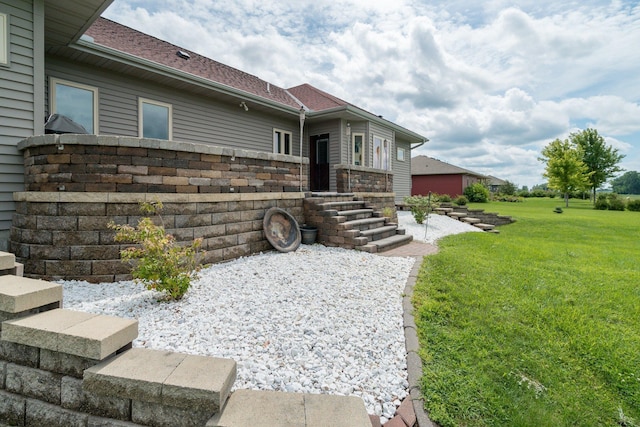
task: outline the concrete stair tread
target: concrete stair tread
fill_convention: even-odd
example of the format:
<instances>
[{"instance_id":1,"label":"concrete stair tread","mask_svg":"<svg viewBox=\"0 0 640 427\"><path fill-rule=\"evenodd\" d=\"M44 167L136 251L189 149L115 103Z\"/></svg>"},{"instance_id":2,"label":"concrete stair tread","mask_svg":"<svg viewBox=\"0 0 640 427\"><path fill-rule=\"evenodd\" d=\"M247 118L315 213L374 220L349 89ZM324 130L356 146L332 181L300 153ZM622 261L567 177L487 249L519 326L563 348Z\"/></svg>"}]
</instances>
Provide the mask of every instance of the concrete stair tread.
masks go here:
<instances>
[{"instance_id":1,"label":"concrete stair tread","mask_svg":"<svg viewBox=\"0 0 640 427\"><path fill-rule=\"evenodd\" d=\"M138 322L135 320L63 309L54 309L15 320L5 321L2 325L2 340L46 349L96 360L101 360L130 344L138 336Z\"/></svg>"},{"instance_id":2,"label":"concrete stair tread","mask_svg":"<svg viewBox=\"0 0 640 427\"><path fill-rule=\"evenodd\" d=\"M439 207L434 209L435 212L441 214L445 214L451 212L453 212L453 208L452 208Z\"/></svg>"},{"instance_id":3,"label":"concrete stair tread","mask_svg":"<svg viewBox=\"0 0 640 427\"><path fill-rule=\"evenodd\" d=\"M360 226L367 225L378 224L376 223L384 224L386 220L385 219L384 217L373 217L371 218L359 219L347 221L343 224L347 224L353 226L353 228L356 228Z\"/></svg>"},{"instance_id":4,"label":"concrete stair tread","mask_svg":"<svg viewBox=\"0 0 640 427\"><path fill-rule=\"evenodd\" d=\"M365 202L363 201L340 201L338 202L326 202L321 205L324 208L333 209L342 207L355 205L356 206L365 206Z\"/></svg>"},{"instance_id":5,"label":"concrete stair tread","mask_svg":"<svg viewBox=\"0 0 640 427\"><path fill-rule=\"evenodd\" d=\"M199 410L210 411L212 415L218 412L228 397L237 372L236 362L229 359L192 355L142 348L133 348L113 358L85 370L83 387L87 390L100 395L129 398L136 400L160 404L185 409L195 408Z\"/></svg>"},{"instance_id":6,"label":"concrete stair tread","mask_svg":"<svg viewBox=\"0 0 640 427\"><path fill-rule=\"evenodd\" d=\"M340 211L338 211L338 215L343 216L349 216L361 214L373 214L373 209L367 208L365 209L355 209Z\"/></svg>"},{"instance_id":7,"label":"concrete stair tread","mask_svg":"<svg viewBox=\"0 0 640 427\"><path fill-rule=\"evenodd\" d=\"M15 264L15 255L11 253L5 252L0 251L0 270L5 270L13 268Z\"/></svg>"},{"instance_id":8,"label":"concrete stair tread","mask_svg":"<svg viewBox=\"0 0 640 427\"><path fill-rule=\"evenodd\" d=\"M393 224L395 225L388 225L370 229L360 231L360 235L362 236L366 236L367 237L376 234L381 234L383 233L397 230L397 225Z\"/></svg>"},{"instance_id":9,"label":"concrete stair tread","mask_svg":"<svg viewBox=\"0 0 640 427\"><path fill-rule=\"evenodd\" d=\"M460 219L466 217L468 214L464 212L447 212L447 216L454 218Z\"/></svg>"},{"instance_id":10,"label":"concrete stair tread","mask_svg":"<svg viewBox=\"0 0 640 427\"><path fill-rule=\"evenodd\" d=\"M210 427L243 427L247 426L258 427L314 427L318 426L329 427L371 427L371 422L361 398L350 396L342 396L318 394L288 393L271 391L235 390L220 413L215 415L205 426Z\"/></svg>"},{"instance_id":11,"label":"concrete stair tread","mask_svg":"<svg viewBox=\"0 0 640 427\"><path fill-rule=\"evenodd\" d=\"M55 283L34 279L11 275L0 276L0 311L11 313L17 313L37 308L55 303L61 304L63 296L63 289L61 285Z\"/></svg>"},{"instance_id":12,"label":"concrete stair tread","mask_svg":"<svg viewBox=\"0 0 640 427\"><path fill-rule=\"evenodd\" d=\"M465 218L461 218L461 221L471 224L474 224L479 223L482 221L478 218L468 217L463 217Z\"/></svg>"},{"instance_id":13,"label":"concrete stair tread","mask_svg":"<svg viewBox=\"0 0 640 427\"><path fill-rule=\"evenodd\" d=\"M474 223L476 224L472 224L476 227L486 231L495 229L495 225L491 224L479 223Z\"/></svg>"},{"instance_id":14,"label":"concrete stair tread","mask_svg":"<svg viewBox=\"0 0 640 427\"><path fill-rule=\"evenodd\" d=\"M408 243L414 239L412 235L397 234L392 236L382 239L367 243L366 245L356 247L356 249L368 252L375 253L382 252L386 250L390 250Z\"/></svg>"}]
</instances>

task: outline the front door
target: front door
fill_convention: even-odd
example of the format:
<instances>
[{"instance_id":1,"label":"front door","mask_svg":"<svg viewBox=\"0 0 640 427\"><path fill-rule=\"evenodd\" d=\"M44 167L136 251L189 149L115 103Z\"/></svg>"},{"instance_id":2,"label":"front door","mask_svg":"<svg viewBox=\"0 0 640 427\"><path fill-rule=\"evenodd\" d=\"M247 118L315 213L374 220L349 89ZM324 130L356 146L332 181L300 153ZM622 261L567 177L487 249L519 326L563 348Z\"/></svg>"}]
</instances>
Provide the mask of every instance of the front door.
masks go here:
<instances>
[{"instance_id":1,"label":"front door","mask_svg":"<svg viewBox=\"0 0 640 427\"><path fill-rule=\"evenodd\" d=\"M310 142L310 187L311 191L329 191L329 169L329 134L311 136Z\"/></svg>"}]
</instances>

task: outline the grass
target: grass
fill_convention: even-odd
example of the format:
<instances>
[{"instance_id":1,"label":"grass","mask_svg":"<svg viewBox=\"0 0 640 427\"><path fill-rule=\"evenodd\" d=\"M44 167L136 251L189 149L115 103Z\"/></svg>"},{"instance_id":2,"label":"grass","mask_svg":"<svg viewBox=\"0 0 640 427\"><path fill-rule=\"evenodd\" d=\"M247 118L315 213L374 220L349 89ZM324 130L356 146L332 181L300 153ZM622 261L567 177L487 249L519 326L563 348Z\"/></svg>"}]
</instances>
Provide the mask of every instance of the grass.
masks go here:
<instances>
[{"instance_id":1,"label":"grass","mask_svg":"<svg viewBox=\"0 0 640 427\"><path fill-rule=\"evenodd\" d=\"M422 389L426 408L431 418L442 426L640 426L640 241L638 234L639 212L593 211L589 202L572 200L568 209L560 199L528 199L522 203L491 203L472 206L513 216L518 222L500 227L501 234L472 233L450 236L440 241L440 253L425 258L414 292L414 306L423 363ZM563 206L563 214L553 213L555 206Z\"/></svg>"}]
</instances>

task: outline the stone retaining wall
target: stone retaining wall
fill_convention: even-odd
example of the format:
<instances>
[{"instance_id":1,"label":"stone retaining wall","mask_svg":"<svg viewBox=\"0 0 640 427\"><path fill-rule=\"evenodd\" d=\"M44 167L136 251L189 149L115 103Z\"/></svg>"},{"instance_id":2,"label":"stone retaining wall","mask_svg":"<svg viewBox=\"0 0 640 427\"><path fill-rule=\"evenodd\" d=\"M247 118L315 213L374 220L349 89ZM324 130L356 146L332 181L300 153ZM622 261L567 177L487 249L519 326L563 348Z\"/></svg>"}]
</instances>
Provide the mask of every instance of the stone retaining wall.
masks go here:
<instances>
[{"instance_id":1,"label":"stone retaining wall","mask_svg":"<svg viewBox=\"0 0 640 427\"><path fill-rule=\"evenodd\" d=\"M140 217L139 202L160 200L164 206L161 216L164 227L180 241L191 241L197 238L203 238L202 248L206 251L203 262L210 264L273 249L264 236L262 221L265 213L270 207L280 207L294 216L299 223L304 222L303 195L299 193L208 194L63 193L15 192L16 210L11 229L10 246L18 261L24 264L24 276L51 280L87 280L91 282L108 282L130 279L130 267L120 260L119 251L128 246L114 242L115 233L107 227L109 221L136 226Z\"/></svg>"},{"instance_id":2,"label":"stone retaining wall","mask_svg":"<svg viewBox=\"0 0 640 427\"><path fill-rule=\"evenodd\" d=\"M352 165L339 164L335 166L336 174L336 183L338 193L372 193L393 192L393 172Z\"/></svg>"}]
</instances>

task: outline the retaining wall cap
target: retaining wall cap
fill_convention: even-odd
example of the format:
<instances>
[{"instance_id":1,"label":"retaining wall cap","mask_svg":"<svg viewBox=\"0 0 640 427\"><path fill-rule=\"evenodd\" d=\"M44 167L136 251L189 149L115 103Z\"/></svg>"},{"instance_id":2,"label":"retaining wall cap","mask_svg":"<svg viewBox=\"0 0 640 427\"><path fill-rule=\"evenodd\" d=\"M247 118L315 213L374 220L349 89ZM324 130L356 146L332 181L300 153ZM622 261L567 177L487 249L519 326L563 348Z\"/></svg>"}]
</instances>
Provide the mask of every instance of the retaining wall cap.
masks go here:
<instances>
[{"instance_id":1,"label":"retaining wall cap","mask_svg":"<svg viewBox=\"0 0 640 427\"><path fill-rule=\"evenodd\" d=\"M0 276L0 311L11 313L16 313L37 308L53 303L62 301L63 293L62 286L51 282L12 275Z\"/></svg>"},{"instance_id":2,"label":"retaining wall cap","mask_svg":"<svg viewBox=\"0 0 640 427\"><path fill-rule=\"evenodd\" d=\"M0 251L0 270L5 270L13 268L15 264L15 255L11 253L5 252Z\"/></svg>"}]
</instances>

